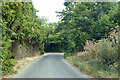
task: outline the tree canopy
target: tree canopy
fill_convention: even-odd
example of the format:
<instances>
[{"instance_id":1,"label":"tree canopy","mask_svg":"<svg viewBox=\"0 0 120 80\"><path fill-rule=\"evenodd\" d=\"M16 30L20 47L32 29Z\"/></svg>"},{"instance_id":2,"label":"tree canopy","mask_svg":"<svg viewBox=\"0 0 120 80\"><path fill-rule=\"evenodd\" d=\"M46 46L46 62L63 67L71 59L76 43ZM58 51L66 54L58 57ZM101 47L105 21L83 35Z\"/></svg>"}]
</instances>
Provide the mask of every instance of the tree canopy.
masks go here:
<instances>
[{"instance_id":1,"label":"tree canopy","mask_svg":"<svg viewBox=\"0 0 120 80\"><path fill-rule=\"evenodd\" d=\"M81 3L77 2L66 2L64 3L65 9L60 12L55 12L59 14L57 16L62 20L58 22L56 27L54 27L53 32L54 33L50 33L51 38L49 39L54 41L51 42L53 42L61 47L62 51L66 52L67 53L71 53L76 51L80 51L83 50L83 46L85 45L85 41L88 40L98 40L102 38L107 38L112 27L114 30L116 25L117 26L119 22L118 19L118 3L116 2L82 2ZM53 43L48 45L52 46L50 47L55 46ZM50 42L52 41L47 41ZM56 43L58 42L59 44ZM60 40L57 40L58 39Z\"/></svg>"}]
</instances>

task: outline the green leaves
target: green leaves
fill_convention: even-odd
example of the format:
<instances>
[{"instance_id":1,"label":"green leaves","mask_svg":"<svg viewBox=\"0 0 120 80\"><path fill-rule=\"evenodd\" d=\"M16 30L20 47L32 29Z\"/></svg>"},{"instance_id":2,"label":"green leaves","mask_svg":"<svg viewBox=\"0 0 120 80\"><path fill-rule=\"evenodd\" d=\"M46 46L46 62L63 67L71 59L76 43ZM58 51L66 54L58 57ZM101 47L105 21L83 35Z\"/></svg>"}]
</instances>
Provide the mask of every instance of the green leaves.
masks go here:
<instances>
[{"instance_id":1,"label":"green leaves","mask_svg":"<svg viewBox=\"0 0 120 80\"><path fill-rule=\"evenodd\" d=\"M44 25L46 20L44 19L38 18L38 16L36 16L36 11L32 3L30 2L25 3L23 2L5 2L4 4L3 2L2 11L2 19L3 17L2 26L3 31L2 38L3 36L2 47L3 54L2 58L3 64L2 68L3 70L3 75L9 73L7 72L12 72L12 68L15 63L14 56L11 52L12 45L14 42L14 40L17 40L21 42L21 44L24 44L24 41L28 41L31 44L40 48L41 50L42 55L44 52L44 42L43 42L46 36L44 35L46 35L44 31L45 30L45 26ZM40 46L41 45L43 46Z\"/></svg>"},{"instance_id":2,"label":"green leaves","mask_svg":"<svg viewBox=\"0 0 120 80\"><path fill-rule=\"evenodd\" d=\"M118 3L100 2L80 2L82 3L76 2L65 2L64 4L66 8L62 11L61 12L57 12L59 17L61 18L61 23L59 23L61 29L62 30L58 32L63 32L64 30L64 34L60 33L64 36L64 41L62 41L67 43L69 41L74 42L76 51L80 51L83 50L83 46L85 45L85 41L88 39L92 40L93 39L99 40L99 39L108 37L109 34L108 33L111 29L112 28L118 24L118 16L115 14L118 14ZM67 48L68 47L71 45L67 44Z\"/></svg>"}]
</instances>

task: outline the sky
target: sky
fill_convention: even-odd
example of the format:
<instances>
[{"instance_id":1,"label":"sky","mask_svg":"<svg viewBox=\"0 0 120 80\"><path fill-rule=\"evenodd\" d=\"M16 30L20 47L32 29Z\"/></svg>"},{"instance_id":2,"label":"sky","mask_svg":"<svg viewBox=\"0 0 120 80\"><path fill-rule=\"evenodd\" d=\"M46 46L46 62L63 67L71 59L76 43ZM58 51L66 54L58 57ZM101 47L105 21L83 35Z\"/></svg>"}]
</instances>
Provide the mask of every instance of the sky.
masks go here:
<instances>
[{"instance_id":1,"label":"sky","mask_svg":"<svg viewBox=\"0 0 120 80\"><path fill-rule=\"evenodd\" d=\"M57 13L54 12L57 11L61 11L65 8L63 4L64 2L64 0L32 0L33 4L35 8L36 9L40 11L36 13L39 17L45 16L48 20L48 22L56 22L60 21L58 16L57 18L56 15L57 17Z\"/></svg>"}]
</instances>

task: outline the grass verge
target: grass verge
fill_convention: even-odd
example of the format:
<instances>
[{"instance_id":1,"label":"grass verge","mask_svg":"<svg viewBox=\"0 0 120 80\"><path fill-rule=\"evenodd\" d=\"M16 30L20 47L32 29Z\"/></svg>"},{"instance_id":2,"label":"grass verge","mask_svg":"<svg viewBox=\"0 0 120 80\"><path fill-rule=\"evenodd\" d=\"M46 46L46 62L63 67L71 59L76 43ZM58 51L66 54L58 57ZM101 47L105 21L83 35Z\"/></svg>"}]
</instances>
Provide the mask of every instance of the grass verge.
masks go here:
<instances>
[{"instance_id":1,"label":"grass verge","mask_svg":"<svg viewBox=\"0 0 120 80\"><path fill-rule=\"evenodd\" d=\"M81 72L90 76L94 78L118 78L118 72L104 70L100 68L96 65L90 64L90 61L85 62L87 61L83 61L85 60L77 56L72 56L70 57L66 57L66 60L74 66Z\"/></svg>"}]
</instances>

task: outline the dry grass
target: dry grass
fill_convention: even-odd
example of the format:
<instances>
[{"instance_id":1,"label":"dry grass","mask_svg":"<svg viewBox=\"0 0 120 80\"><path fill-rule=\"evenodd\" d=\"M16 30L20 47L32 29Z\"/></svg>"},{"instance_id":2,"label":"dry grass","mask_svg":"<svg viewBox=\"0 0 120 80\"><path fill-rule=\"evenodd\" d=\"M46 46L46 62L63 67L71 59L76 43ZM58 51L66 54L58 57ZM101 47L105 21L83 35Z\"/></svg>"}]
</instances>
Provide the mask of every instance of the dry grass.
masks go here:
<instances>
[{"instance_id":1,"label":"dry grass","mask_svg":"<svg viewBox=\"0 0 120 80\"><path fill-rule=\"evenodd\" d=\"M91 76L89 77L98 78L118 78L118 73L115 73L111 71L106 71L99 69L94 65L90 65L89 62L87 62L82 59L81 58L76 56L71 56L73 57L67 57L66 60L72 64L74 66L81 72L85 74Z\"/></svg>"},{"instance_id":2,"label":"dry grass","mask_svg":"<svg viewBox=\"0 0 120 80\"><path fill-rule=\"evenodd\" d=\"M13 68L14 71L15 69L15 73L6 75L7 76L3 76L3 78L11 78L16 74L19 72L25 67L29 64L38 59L39 58L40 58L44 55L39 56L41 55L35 55L37 56L22 58L24 59L18 60L17 59L16 64Z\"/></svg>"},{"instance_id":3,"label":"dry grass","mask_svg":"<svg viewBox=\"0 0 120 80\"><path fill-rule=\"evenodd\" d=\"M117 78L118 76L118 71L117 73L118 67L118 42L119 38L118 37L118 31L116 30L114 30L109 33L110 34L107 39L102 39L96 42L94 41L86 41L86 45L84 47L84 51L82 52L78 52L78 53L74 55L76 56L67 57L67 61L68 61L78 68L81 71L91 76L98 78Z\"/></svg>"}]
</instances>

